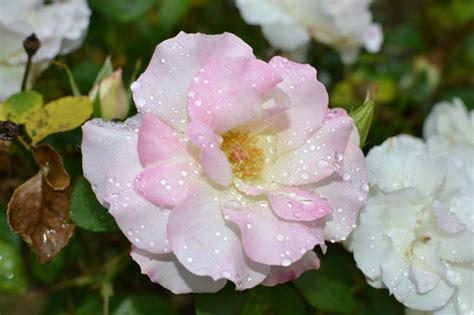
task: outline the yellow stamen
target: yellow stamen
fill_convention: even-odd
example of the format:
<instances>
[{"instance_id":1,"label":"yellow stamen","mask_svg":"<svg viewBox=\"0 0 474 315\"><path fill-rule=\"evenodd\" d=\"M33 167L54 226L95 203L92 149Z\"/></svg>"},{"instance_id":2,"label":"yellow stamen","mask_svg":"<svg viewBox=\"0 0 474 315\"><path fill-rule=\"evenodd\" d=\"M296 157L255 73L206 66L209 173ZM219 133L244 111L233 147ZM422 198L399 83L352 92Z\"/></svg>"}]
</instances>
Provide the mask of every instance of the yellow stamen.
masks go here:
<instances>
[{"instance_id":1,"label":"yellow stamen","mask_svg":"<svg viewBox=\"0 0 474 315\"><path fill-rule=\"evenodd\" d=\"M226 155L231 165L234 176L246 181L251 181L259 178L264 166L264 154L262 149L258 145L258 138L250 136L246 133L229 131L223 135L223 141L221 148Z\"/></svg>"}]
</instances>

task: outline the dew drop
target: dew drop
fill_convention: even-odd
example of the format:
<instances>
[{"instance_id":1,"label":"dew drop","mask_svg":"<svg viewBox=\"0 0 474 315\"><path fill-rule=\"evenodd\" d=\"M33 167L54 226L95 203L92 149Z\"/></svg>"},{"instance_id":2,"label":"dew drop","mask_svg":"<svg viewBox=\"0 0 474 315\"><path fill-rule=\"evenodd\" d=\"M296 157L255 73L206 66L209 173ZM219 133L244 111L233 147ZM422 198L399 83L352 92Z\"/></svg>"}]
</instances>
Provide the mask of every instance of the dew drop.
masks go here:
<instances>
[{"instance_id":1,"label":"dew drop","mask_svg":"<svg viewBox=\"0 0 474 315\"><path fill-rule=\"evenodd\" d=\"M138 107L142 107L145 106L145 99L141 98L137 98L136 100L136 104Z\"/></svg>"},{"instance_id":2,"label":"dew drop","mask_svg":"<svg viewBox=\"0 0 474 315\"><path fill-rule=\"evenodd\" d=\"M302 173L301 172L300 177L305 180L309 179L309 174L307 173Z\"/></svg>"},{"instance_id":3,"label":"dew drop","mask_svg":"<svg viewBox=\"0 0 474 315\"><path fill-rule=\"evenodd\" d=\"M133 92L135 92L139 90L140 90L141 86L142 85L138 82L136 81L132 83L130 87Z\"/></svg>"},{"instance_id":4,"label":"dew drop","mask_svg":"<svg viewBox=\"0 0 474 315\"><path fill-rule=\"evenodd\" d=\"M283 242L284 240L284 236L282 234L278 233L276 236L276 240L279 242Z\"/></svg>"},{"instance_id":5,"label":"dew drop","mask_svg":"<svg viewBox=\"0 0 474 315\"><path fill-rule=\"evenodd\" d=\"M252 229L252 227L251 223L247 223L246 225L247 229Z\"/></svg>"},{"instance_id":6,"label":"dew drop","mask_svg":"<svg viewBox=\"0 0 474 315\"><path fill-rule=\"evenodd\" d=\"M344 173L343 177L342 177L344 181L349 181L351 179L351 175L347 173Z\"/></svg>"},{"instance_id":7,"label":"dew drop","mask_svg":"<svg viewBox=\"0 0 474 315\"><path fill-rule=\"evenodd\" d=\"M369 191L369 186L365 183L361 185L360 188L361 192L366 193Z\"/></svg>"},{"instance_id":8,"label":"dew drop","mask_svg":"<svg viewBox=\"0 0 474 315\"><path fill-rule=\"evenodd\" d=\"M317 162L317 164L318 168L322 170L325 169L327 169L329 166L329 162L323 159L322 159Z\"/></svg>"},{"instance_id":9,"label":"dew drop","mask_svg":"<svg viewBox=\"0 0 474 315\"><path fill-rule=\"evenodd\" d=\"M291 265L292 261L290 258L286 258L282 260L281 263L282 266L286 267L290 265Z\"/></svg>"}]
</instances>

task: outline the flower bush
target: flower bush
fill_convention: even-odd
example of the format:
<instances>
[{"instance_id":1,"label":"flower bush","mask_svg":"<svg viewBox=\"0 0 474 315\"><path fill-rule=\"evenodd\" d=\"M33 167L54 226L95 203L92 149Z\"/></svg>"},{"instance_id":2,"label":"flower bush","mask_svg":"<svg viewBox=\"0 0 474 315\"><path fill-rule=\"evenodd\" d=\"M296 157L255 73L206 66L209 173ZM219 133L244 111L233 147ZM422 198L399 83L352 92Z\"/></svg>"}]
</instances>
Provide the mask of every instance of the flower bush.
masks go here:
<instances>
[{"instance_id":1,"label":"flower bush","mask_svg":"<svg viewBox=\"0 0 474 315\"><path fill-rule=\"evenodd\" d=\"M275 56L268 64L255 58L250 47L233 34L209 35L180 33L179 35L158 45L147 69L131 86L139 114L122 124L94 120L84 125L83 156L84 174L92 184L99 200L108 207L121 229L133 244L132 256L149 278L176 293L217 291L230 279L240 291L260 284L273 285L293 279L306 270L318 268L319 261L313 249L317 244L325 249L325 240L341 241L352 231L357 215L367 195L367 176L357 131L352 120L343 109L328 109L327 89L317 80L315 68Z\"/></svg>"},{"instance_id":2,"label":"flower bush","mask_svg":"<svg viewBox=\"0 0 474 315\"><path fill-rule=\"evenodd\" d=\"M461 100L455 99L452 104L446 102L435 105L424 126L425 140L405 135L391 138L369 152L367 160L371 192L367 205L361 213L359 225L354 232L352 246L357 264L365 274L370 284L376 287L387 287L401 303L412 309L407 313L416 314L414 310L431 311L435 314L468 314L472 308L474 245L474 148L472 144L473 120Z\"/></svg>"}]
</instances>

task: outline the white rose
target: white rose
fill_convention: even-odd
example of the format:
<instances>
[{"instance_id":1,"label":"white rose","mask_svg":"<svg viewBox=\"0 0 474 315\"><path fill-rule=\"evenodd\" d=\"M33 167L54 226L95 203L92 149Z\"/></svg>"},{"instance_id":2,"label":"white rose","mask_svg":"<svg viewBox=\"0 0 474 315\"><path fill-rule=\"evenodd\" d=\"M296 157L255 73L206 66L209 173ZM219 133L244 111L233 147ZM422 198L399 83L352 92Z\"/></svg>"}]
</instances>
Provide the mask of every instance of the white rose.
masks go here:
<instances>
[{"instance_id":1,"label":"white rose","mask_svg":"<svg viewBox=\"0 0 474 315\"><path fill-rule=\"evenodd\" d=\"M321 42L335 47L340 52L343 63L353 63L357 57L361 46L365 47L369 52L378 52L383 40L383 33L380 25L372 22L372 15L369 10L370 0L348 0L344 1L324 0L235 0L244 20L249 24L261 26L264 35L273 47L285 50L295 50L309 42L312 37Z\"/></svg>"},{"instance_id":2,"label":"white rose","mask_svg":"<svg viewBox=\"0 0 474 315\"><path fill-rule=\"evenodd\" d=\"M426 120L423 131L425 139L435 136L440 137L451 144L464 144L474 146L474 111L468 111L465 106L462 100L458 98L454 98L452 102L441 102L434 105L434 108Z\"/></svg>"},{"instance_id":3,"label":"white rose","mask_svg":"<svg viewBox=\"0 0 474 315\"><path fill-rule=\"evenodd\" d=\"M454 151L432 154L428 145L423 140L409 136L401 135L387 140L380 146L375 147L368 153L367 160L371 190L367 205L360 215L358 226L352 236L352 247L358 267L363 271L371 285L375 287L386 287L402 303L409 308L436 314L474 314L474 269L474 193L473 178L466 171L461 157L455 157L460 151ZM469 154L474 155L474 149L470 149Z\"/></svg>"},{"instance_id":4,"label":"white rose","mask_svg":"<svg viewBox=\"0 0 474 315\"><path fill-rule=\"evenodd\" d=\"M55 56L68 53L79 47L85 35L89 23L90 11L86 0L69 0L61 1L57 0L50 4L46 4L41 0L0 0L0 37L2 41L0 48L0 100L4 99L10 95L20 90L21 83L27 57L23 47L23 40L34 32L41 42L41 47L34 56L32 74L34 76L44 69Z\"/></svg>"}]
</instances>

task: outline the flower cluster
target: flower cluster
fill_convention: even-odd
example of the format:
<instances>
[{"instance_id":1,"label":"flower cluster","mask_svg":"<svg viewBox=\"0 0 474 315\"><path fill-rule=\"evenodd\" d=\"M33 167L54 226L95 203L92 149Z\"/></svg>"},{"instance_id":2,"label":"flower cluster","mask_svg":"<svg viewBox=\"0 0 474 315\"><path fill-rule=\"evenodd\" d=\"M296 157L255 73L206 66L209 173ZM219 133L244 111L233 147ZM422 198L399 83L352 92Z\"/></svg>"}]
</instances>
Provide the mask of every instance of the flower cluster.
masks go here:
<instances>
[{"instance_id":1,"label":"flower cluster","mask_svg":"<svg viewBox=\"0 0 474 315\"><path fill-rule=\"evenodd\" d=\"M1 100L20 90L22 79L24 73L27 56L22 46L25 39L34 32L41 42L41 47L33 58L34 66L32 70L32 77L36 76L49 64L50 60L59 54L65 54L77 49L82 42L89 23L90 10L86 0L74 0L60 1L56 0L49 4L45 4L43 0L16 0L14 1L2 1L0 13L0 37L2 41L0 52L0 96Z\"/></svg>"},{"instance_id":2,"label":"flower cluster","mask_svg":"<svg viewBox=\"0 0 474 315\"><path fill-rule=\"evenodd\" d=\"M367 161L371 191L367 205L360 215L360 223L354 232L352 246L358 267L364 272L370 284L376 287L387 287L399 301L409 308L408 313L417 314L423 311L431 311L435 314L470 314L474 308L472 296L474 272L473 268L474 260L474 114L467 111L464 105L458 98L452 103L437 104L425 123L424 130L425 141L411 136L401 135L387 140L380 146L373 148L367 156Z\"/></svg>"},{"instance_id":3,"label":"flower cluster","mask_svg":"<svg viewBox=\"0 0 474 315\"><path fill-rule=\"evenodd\" d=\"M106 206L133 245L131 255L149 278L176 293L218 291L230 279L240 291L260 284L273 285L294 279L306 270L318 268L319 261L313 249L317 245L325 249L325 240L343 241L354 228L359 209L363 206L368 190L366 169L357 131L351 118L341 109L328 109L328 97L325 87L317 80L315 68L276 57L267 63L255 58L250 47L236 36L228 33L214 36L182 33L158 45L147 69L131 87L139 114L120 124L94 119L83 126L83 160L84 174L91 183L99 201Z\"/></svg>"},{"instance_id":4,"label":"flower cluster","mask_svg":"<svg viewBox=\"0 0 474 315\"><path fill-rule=\"evenodd\" d=\"M240 10L242 16L247 23L261 26L263 34L275 48L292 51L308 43L312 37L318 41L334 47L338 50L344 63L353 63L357 57L361 46L365 47L370 52L378 52L383 40L383 34L380 25L372 22L372 15L369 10L370 0L349 0L341 1L327 0L307 1L279 0L275 1L267 0L237 0L236 4Z\"/></svg>"}]
</instances>

